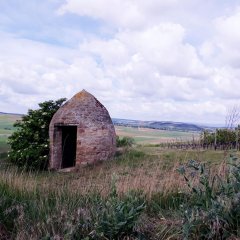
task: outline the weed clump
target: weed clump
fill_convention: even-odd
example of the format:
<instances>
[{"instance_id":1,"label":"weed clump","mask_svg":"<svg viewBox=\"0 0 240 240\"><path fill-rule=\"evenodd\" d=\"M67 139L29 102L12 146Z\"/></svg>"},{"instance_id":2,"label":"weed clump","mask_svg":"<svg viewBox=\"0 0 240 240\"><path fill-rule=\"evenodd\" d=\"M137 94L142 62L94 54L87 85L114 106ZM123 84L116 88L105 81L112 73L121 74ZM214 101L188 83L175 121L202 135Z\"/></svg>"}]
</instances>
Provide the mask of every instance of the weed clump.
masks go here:
<instances>
[{"instance_id":1,"label":"weed clump","mask_svg":"<svg viewBox=\"0 0 240 240\"><path fill-rule=\"evenodd\" d=\"M233 236L239 236L240 232L240 221L239 223L240 215L240 165L238 159L235 155L231 155L230 160L229 167L226 174L226 179L222 179L217 175L211 176L208 168L203 164L193 160L189 161L187 165L180 168L179 171L183 176L190 190L191 195L188 201L182 205L183 226L182 231L185 239L226 239Z\"/></svg>"},{"instance_id":2,"label":"weed clump","mask_svg":"<svg viewBox=\"0 0 240 240\"><path fill-rule=\"evenodd\" d=\"M122 239L128 236L134 236L140 234L135 228L137 222L145 209L145 202L143 196L136 192L129 192L121 196L117 193L116 182L113 177L111 191L107 196L102 196L98 193L85 195L73 194L67 194L66 189L61 189L61 191L52 191L48 194L44 194L37 190L33 192L26 192L16 191L5 184L0 184L0 191L1 195L0 208L0 224L3 224L14 239L89 239Z\"/></svg>"},{"instance_id":3,"label":"weed clump","mask_svg":"<svg viewBox=\"0 0 240 240\"><path fill-rule=\"evenodd\" d=\"M118 135L116 140L117 144L117 147L131 147L134 143L134 139L130 137L124 137L120 138Z\"/></svg>"}]
</instances>

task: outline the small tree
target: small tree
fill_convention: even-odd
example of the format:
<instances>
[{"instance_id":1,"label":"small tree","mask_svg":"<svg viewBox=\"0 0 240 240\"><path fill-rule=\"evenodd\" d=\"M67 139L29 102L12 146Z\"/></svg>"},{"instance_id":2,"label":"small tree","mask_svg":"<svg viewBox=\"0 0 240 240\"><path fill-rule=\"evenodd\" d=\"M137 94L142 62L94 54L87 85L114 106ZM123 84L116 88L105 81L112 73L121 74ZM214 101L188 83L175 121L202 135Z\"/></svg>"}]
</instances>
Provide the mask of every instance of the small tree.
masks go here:
<instances>
[{"instance_id":1,"label":"small tree","mask_svg":"<svg viewBox=\"0 0 240 240\"><path fill-rule=\"evenodd\" d=\"M8 155L10 161L15 164L19 167L27 169L38 170L43 170L47 168L49 156L49 125L52 118L54 114L59 108L66 100L64 97L56 101L51 100L39 104L40 109L34 110L29 110L27 115L23 116L22 121L17 121L14 125L17 129L9 138L9 142L11 149Z\"/></svg>"}]
</instances>

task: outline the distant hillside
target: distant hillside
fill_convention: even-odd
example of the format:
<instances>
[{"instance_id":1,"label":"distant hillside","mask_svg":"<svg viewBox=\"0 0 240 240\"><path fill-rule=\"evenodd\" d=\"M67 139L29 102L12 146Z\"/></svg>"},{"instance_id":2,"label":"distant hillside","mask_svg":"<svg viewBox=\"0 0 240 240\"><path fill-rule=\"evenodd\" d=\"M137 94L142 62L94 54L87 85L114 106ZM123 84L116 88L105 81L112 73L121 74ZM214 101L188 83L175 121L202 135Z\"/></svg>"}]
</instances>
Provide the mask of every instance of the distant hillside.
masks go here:
<instances>
[{"instance_id":1,"label":"distant hillside","mask_svg":"<svg viewBox=\"0 0 240 240\"><path fill-rule=\"evenodd\" d=\"M0 135L3 131L4 130L9 130L9 131L14 129L13 126L14 123L18 120L20 120L23 115L19 114L10 113L6 113L0 112Z\"/></svg>"},{"instance_id":2,"label":"distant hillside","mask_svg":"<svg viewBox=\"0 0 240 240\"><path fill-rule=\"evenodd\" d=\"M166 121L142 121L134 120L120 119L112 118L114 125L121 126L138 127L145 128L158 129L163 130L182 131L190 131L199 132L205 129L207 129L211 130L212 128L189 123L176 122Z\"/></svg>"},{"instance_id":3,"label":"distant hillside","mask_svg":"<svg viewBox=\"0 0 240 240\"><path fill-rule=\"evenodd\" d=\"M165 121L143 121L135 120L123 119L113 118L112 120L114 125L119 126L125 126L137 128L137 127L155 129L163 130L182 131L189 132L187 131L199 132L205 129L212 130L216 129L213 127L202 126L195 124L179 122ZM12 128L13 123L17 120L22 119L20 118L24 115L22 114L12 113L8 113L0 112L0 129L1 127L8 128Z\"/></svg>"},{"instance_id":4,"label":"distant hillside","mask_svg":"<svg viewBox=\"0 0 240 240\"><path fill-rule=\"evenodd\" d=\"M23 116L23 114L15 113L10 113L0 112L0 115L8 115L19 116Z\"/></svg>"}]
</instances>

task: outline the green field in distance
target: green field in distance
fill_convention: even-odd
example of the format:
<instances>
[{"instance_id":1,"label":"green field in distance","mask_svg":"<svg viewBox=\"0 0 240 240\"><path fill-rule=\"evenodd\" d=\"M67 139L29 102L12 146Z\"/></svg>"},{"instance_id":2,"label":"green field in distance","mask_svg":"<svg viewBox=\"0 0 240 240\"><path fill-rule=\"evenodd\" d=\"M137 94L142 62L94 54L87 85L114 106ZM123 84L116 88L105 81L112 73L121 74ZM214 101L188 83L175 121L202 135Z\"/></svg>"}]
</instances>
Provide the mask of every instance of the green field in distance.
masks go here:
<instances>
[{"instance_id":1,"label":"green field in distance","mask_svg":"<svg viewBox=\"0 0 240 240\"><path fill-rule=\"evenodd\" d=\"M141 144L155 144L167 142L180 141L186 141L191 140L194 138L195 140L199 138L199 133L195 132L172 131L166 130L161 130L146 128L137 128L121 126L115 126L116 134L121 137L126 136L134 138L135 142Z\"/></svg>"},{"instance_id":2,"label":"green field in distance","mask_svg":"<svg viewBox=\"0 0 240 240\"><path fill-rule=\"evenodd\" d=\"M1 153L5 152L9 150L9 145L7 144L7 140L10 135L11 135L14 130L14 129L13 125L15 121L21 119L21 115L8 114L0 114L0 153Z\"/></svg>"}]
</instances>

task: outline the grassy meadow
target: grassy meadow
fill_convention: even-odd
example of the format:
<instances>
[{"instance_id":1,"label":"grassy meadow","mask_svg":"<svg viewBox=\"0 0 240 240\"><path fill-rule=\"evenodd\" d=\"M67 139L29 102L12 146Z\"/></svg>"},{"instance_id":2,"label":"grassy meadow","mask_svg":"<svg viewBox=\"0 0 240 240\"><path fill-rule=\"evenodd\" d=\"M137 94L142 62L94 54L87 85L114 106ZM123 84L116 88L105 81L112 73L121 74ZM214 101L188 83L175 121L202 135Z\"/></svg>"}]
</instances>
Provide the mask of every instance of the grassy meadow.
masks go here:
<instances>
[{"instance_id":1,"label":"grassy meadow","mask_svg":"<svg viewBox=\"0 0 240 240\"><path fill-rule=\"evenodd\" d=\"M121 137L125 136L132 137L138 145L139 144L155 144L169 142L178 141L176 142L185 141L189 141L193 139L194 138L195 140L199 138L199 133L193 132L185 132L175 131L161 130L145 128L136 128L121 126L115 126L116 131L117 135Z\"/></svg>"},{"instance_id":2,"label":"grassy meadow","mask_svg":"<svg viewBox=\"0 0 240 240\"><path fill-rule=\"evenodd\" d=\"M9 147L7 143L7 138L11 135L14 130L13 123L17 120L21 119L22 118L18 115L8 114L0 114L0 154L5 152L9 150Z\"/></svg>"},{"instance_id":3,"label":"grassy meadow","mask_svg":"<svg viewBox=\"0 0 240 240\"><path fill-rule=\"evenodd\" d=\"M162 150L157 147L144 147L137 146L123 153L112 160L83 168L71 173L61 172L45 172L41 173L20 171L2 161L0 173L0 193L3 198L0 204L0 218L6 229L6 234L12 234L15 239L180 239L184 238L182 226L183 217L181 211L182 206L191 200L191 191L183 177L177 172L178 167L185 164L189 159L193 159L210 164L211 178L217 173L223 180L226 176L226 162L229 156L220 151L176 151ZM131 222L134 216L128 216L129 211L133 211L135 205L137 210L140 206L144 206L131 231L127 227ZM195 235L186 239L198 239ZM194 178L196 184L200 178ZM123 214L119 209L124 208Z\"/></svg>"},{"instance_id":4,"label":"grassy meadow","mask_svg":"<svg viewBox=\"0 0 240 240\"><path fill-rule=\"evenodd\" d=\"M240 157L238 152L217 151L209 150L171 150L162 148L155 143L167 141L172 141L177 138L186 139L192 139L192 133L163 131L148 129L133 129L125 127L116 127L116 131L119 136L129 136L134 138L136 142L134 146L121 149L114 159L79 169L74 172L27 172L17 169L2 158L0 164L0 238L25 240L30 239L70 239L82 239L86 240L95 239L103 240L110 239L163 239L237 239L240 235L240 224L233 222L226 224L222 215L225 211L225 205L217 206L219 195L215 200L215 195L219 188L219 184L210 185L216 175L223 181L228 179L228 167L227 162L233 159L230 154L234 154L234 161ZM187 165L190 159L202 164L206 164L206 171L195 166L195 172L184 172L184 176L179 173L179 169ZM4 124L0 123L3 139L13 130L6 120ZM226 214L232 209L227 195L221 189L221 203L227 199ZM11 130L5 129L8 125ZM207 211L213 214L208 216ZM221 236L223 231L226 237ZM230 189L228 184L225 189ZM201 206L195 209L195 205Z\"/></svg>"}]
</instances>

